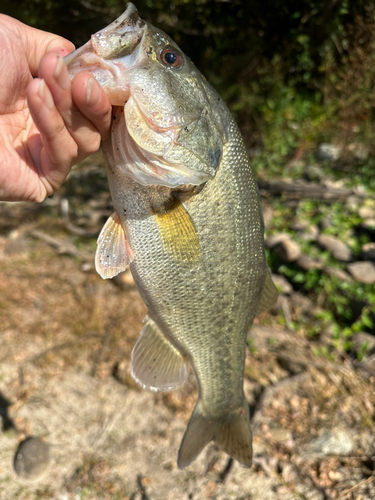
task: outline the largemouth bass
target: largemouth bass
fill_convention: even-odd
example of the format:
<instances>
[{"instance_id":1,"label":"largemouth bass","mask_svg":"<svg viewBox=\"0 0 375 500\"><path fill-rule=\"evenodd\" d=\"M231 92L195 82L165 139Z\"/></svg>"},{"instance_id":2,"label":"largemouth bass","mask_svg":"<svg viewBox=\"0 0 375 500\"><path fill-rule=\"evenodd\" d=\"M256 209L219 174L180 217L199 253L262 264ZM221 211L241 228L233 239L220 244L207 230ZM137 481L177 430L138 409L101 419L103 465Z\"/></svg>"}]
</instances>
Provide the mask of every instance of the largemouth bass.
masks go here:
<instances>
[{"instance_id":1,"label":"largemouth bass","mask_svg":"<svg viewBox=\"0 0 375 500\"><path fill-rule=\"evenodd\" d=\"M89 70L105 90L113 106L113 120L110 138L103 143L110 189L115 210L99 235L95 267L103 278L110 278L130 266L137 287L148 308L144 327L132 353L131 375L143 386L155 390L171 390L182 384L189 374L189 363L197 378L199 397L184 435L178 455L178 467L183 468L190 464L211 440L215 440L222 449L245 466L250 466L252 459L252 438L249 421L249 411L243 390L246 338L254 316L275 302L277 295L265 260L262 213L259 195L240 132L224 102L193 64L168 35L141 19L134 5L129 3L124 14L106 28L93 35L88 43L65 58L71 77L83 70Z\"/></svg>"}]
</instances>

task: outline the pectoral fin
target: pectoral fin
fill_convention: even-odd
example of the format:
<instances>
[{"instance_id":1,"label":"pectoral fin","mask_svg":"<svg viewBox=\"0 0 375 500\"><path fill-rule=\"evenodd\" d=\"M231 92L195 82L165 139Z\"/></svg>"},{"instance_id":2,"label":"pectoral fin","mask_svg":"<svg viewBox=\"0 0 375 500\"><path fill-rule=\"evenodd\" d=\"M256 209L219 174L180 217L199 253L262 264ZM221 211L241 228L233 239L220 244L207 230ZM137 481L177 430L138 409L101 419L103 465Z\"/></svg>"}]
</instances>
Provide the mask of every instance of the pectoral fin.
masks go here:
<instances>
[{"instance_id":1,"label":"pectoral fin","mask_svg":"<svg viewBox=\"0 0 375 500\"><path fill-rule=\"evenodd\" d=\"M268 267L265 282L263 288L261 297L257 307L256 314L257 315L263 312L270 307L276 303L279 294L276 287L272 281L271 272Z\"/></svg>"},{"instance_id":2,"label":"pectoral fin","mask_svg":"<svg viewBox=\"0 0 375 500\"><path fill-rule=\"evenodd\" d=\"M200 253L200 247L198 237L193 223L188 213L179 200L172 200L170 205L165 208L164 212L155 214L161 238L165 248L177 261L194 261L199 259Z\"/></svg>"},{"instance_id":3,"label":"pectoral fin","mask_svg":"<svg viewBox=\"0 0 375 500\"><path fill-rule=\"evenodd\" d=\"M172 345L159 328L151 319L148 319L142 331L140 336L133 349L131 359L131 374L136 381L145 388L148 388L155 391L160 390L171 390L183 384L186 380L189 374L189 370L184 358L176 348Z\"/></svg>"},{"instance_id":4,"label":"pectoral fin","mask_svg":"<svg viewBox=\"0 0 375 500\"><path fill-rule=\"evenodd\" d=\"M115 210L108 219L100 233L97 242L97 247L95 259L95 265L97 273L104 279L109 279L124 271L133 260L133 255L127 240L126 235L119 216Z\"/></svg>"}]
</instances>

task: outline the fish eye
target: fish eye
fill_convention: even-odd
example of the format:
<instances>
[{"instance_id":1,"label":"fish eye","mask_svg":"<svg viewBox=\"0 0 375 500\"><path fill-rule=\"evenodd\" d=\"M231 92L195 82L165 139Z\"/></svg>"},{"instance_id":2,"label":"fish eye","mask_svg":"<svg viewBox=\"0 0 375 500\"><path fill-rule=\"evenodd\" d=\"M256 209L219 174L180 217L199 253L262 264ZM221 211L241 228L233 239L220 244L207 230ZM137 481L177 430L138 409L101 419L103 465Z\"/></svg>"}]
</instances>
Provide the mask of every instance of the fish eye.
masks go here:
<instances>
[{"instance_id":1,"label":"fish eye","mask_svg":"<svg viewBox=\"0 0 375 500\"><path fill-rule=\"evenodd\" d=\"M182 56L180 52L173 48L169 47L161 51L160 58L163 64L171 68L177 69L181 67L183 62Z\"/></svg>"}]
</instances>

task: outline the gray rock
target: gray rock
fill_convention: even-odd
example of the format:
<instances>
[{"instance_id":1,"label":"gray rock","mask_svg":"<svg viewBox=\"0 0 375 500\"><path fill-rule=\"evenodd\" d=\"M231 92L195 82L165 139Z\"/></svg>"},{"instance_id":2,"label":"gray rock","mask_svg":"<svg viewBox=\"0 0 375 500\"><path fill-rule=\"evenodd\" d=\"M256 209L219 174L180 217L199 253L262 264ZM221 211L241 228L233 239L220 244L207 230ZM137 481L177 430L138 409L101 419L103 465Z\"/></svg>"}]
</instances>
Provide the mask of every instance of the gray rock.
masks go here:
<instances>
[{"instance_id":1,"label":"gray rock","mask_svg":"<svg viewBox=\"0 0 375 500\"><path fill-rule=\"evenodd\" d=\"M316 269L320 269L324 266L323 265L321 261L315 260L308 255L304 254L301 254L298 258L296 264L304 270Z\"/></svg>"},{"instance_id":2,"label":"gray rock","mask_svg":"<svg viewBox=\"0 0 375 500\"><path fill-rule=\"evenodd\" d=\"M357 262L352 263L347 266L348 270L355 280L359 281L360 283L367 284L375 284L375 266L373 262L367 261Z\"/></svg>"},{"instance_id":3,"label":"gray rock","mask_svg":"<svg viewBox=\"0 0 375 500\"><path fill-rule=\"evenodd\" d=\"M330 219L326 217L322 219L321 218L320 225L319 223L321 229L324 230L333 227L333 225Z\"/></svg>"},{"instance_id":4,"label":"gray rock","mask_svg":"<svg viewBox=\"0 0 375 500\"><path fill-rule=\"evenodd\" d=\"M280 275L272 274L272 279L274 283L281 292L282 294L287 295L291 295L293 292L293 287L285 277Z\"/></svg>"},{"instance_id":5,"label":"gray rock","mask_svg":"<svg viewBox=\"0 0 375 500\"><path fill-rule=\"evenodd\" d=\"M316 157L317 159L322 161L324 160L328 160L333 161L339 159L341 151L341 148L332 144L326 143L321 143L318 147L318 149L316 153Z\"/></svg>"},{"instance_id":6,"label":"gray rock","mask_svg":"<svg viewBox=\"0 0 375 500\"><path fill-rule=\"evenodd\" d=\"M373 352L375 348L375 336L371 334L364 332L358 332L353 335L353 344L352 349L355 353L356 352L363 349L365 346L367 353L367 355Z\"/></svg>"},{"instance_id":7,"label":"gray rock","mask_svg":"<svg viewBox=\"0 0 375 500\"><path fill-rule=\"evenodd\" d=\"M319 165L315 164L309 166L305 169L304 174L307 180L311 182L318 182L324 179L325 175L326 175L320 167Z\"/></svg>"},{"instance_id":8,"label":"gray rock","mask_svg":"<svg viewBox=\"0 0 375 500\"><path fill-rule=\"evenodd\" d=\"M375 209L372 208L367 206L362 206L364 207L359 208L358 212L359 216L363 218L364 219L374 219L375 217Z\"/></svg>"},{"instance_id":9,"label":"gray rock","mask_svg":"<svg viewBox=\"0 0 375 500\"><path fill-rule=\"evenodd\" d=\"M375 242L371 242L363 245L361 249L361 258L364 260L370 260L375 261Z\"/></svg>"},{"instance_id":10,"label":"gray rock","mask_svg":"<svg viewBox=\"0 0 375 500\"><path fill-rule=\"evenodd\" d=\"M272 248L279 243L288 239L290 239L290 235L286 233L279 233L272 235L268 236L265 240L265 246L268 248Z\"/></svg>"},{"instance_id":11,"label":"gray rock","mask_svg":"<svg viewBox=\"0 0 375 500\"><path fill-rule=\"evenodd\" d=\"M353 195L349 196L348 197L345 203L346 207L352 211L357 211L362 202L363 202L362 199L357 196Z\"/></svg>"},{"instance_id":12,"label":"gray rock","mask_svg":"<svg viewBox=\"0 0 375 500\"><path fill-rule=\"evenodd\" d=\"M266 228L270 225L269 224L273 217L273 210L271 206L262 200L262 208L263 214L264 224Z\"/></svg>"},{"instance_id":13,"label":"gray rock","mask_svg":"<svg viewBox=\"0 0 375 500\"><path fill-rule=\"evenodd\" d=\"M346 262L351 260L352 256L350 249L348 248L346 244L336 237L330 235L322 234L317 238L318 244L323 248L331 252L334 257L338 260Z\"/></svg>"},{"instance_id":14,"label":"gray rock","mask_svg":"<svg viewBox=\"0 0 375 500\"><path fill-rule=\"evenodd\" d=\"M301 253L300 245L292 240L293 239L288 238L282 240L273 247L274 250L284 262L292 262L298 259Z\"/></svg>"},{"instance_id":15,"label":"gray rock","mask_svg":"<svg viewBox=\"0 0 375 500\"><path fill-rule=\"evenodd\" d=\"M343 270L339 268L335 268L330 266L328 266L324 268L324 272L330 276L332 277L333 276L343 281L351 282L352 280L351 276Z\"/></svg>"},{"instance_id":16,"label":"gray rock","mask_svg":"<svg viewBox=\"0 0 375 500\"><path fill-rule=\"evenodd\" d=\"M46 471L48 467L50 459L50 449L49 444L37 437L29 437L20 443L15 454L14 461L14 468L18 476L24 479L31 480L35 480L41 477Z\"/></svg>"},{"instance_id":17,"label":"gray rock","mask_svg":"<svg viewBox=\"0 0 375 500\"><path fill-rule=\"evenodd\" d=\"M324 432L319 436L311 440L307 447L308 451L318 455L346 455L351 453L354 448L354 444L349 432L343 429L336 429L329 430Z\"/></svg>"},{"instance_id":18,"label":"gray rock","mask_svg":"<svg viewBox=\"0 0 375 500\"><path fill-rule=\"evenodd\" d=\"M364 220L361 225L363 228L373 230L375 229L375 218L367 218L369 219L364 219Z\"/></svg>"},{"instance_id":19,"label":"gray rock","mask_svg":"<svg viewBox=\"0 0 375 500\"><path fill-rule=\"evenodd\" d=\"M364 144L358 143L352 143L347 146L347 150L351 152L354 156L357 159L363 161L367 159L370 153L370 149L366 146Z\"/></svg>"}]
</instances>

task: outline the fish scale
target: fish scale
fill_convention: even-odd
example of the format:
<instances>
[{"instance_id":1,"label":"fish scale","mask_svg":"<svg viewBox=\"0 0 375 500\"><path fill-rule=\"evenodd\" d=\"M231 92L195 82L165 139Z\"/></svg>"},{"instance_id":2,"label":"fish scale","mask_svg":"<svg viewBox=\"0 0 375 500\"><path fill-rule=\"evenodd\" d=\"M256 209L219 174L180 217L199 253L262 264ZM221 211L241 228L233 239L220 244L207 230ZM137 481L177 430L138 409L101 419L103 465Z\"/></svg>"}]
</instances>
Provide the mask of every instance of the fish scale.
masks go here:
<instances>
[{"instance_id":1,"label":"fish scale","mask_svg":"<svg viewBox=\"0 0 375 500\"><path fill-rule=\"evenodd\" d=\"M180 469L190 464L210 440L214 440L230 455L246 466L250 466L252 457L252 439L249 421L249 409L243 393L243 379L247 333L256 314L275 302L277 295L265 259L261 205L254 177L240 132L224 102L190 61L166 34L140 19L134 5L128 4L127 10L118 20L94 36L101 41L93 47L90 42L68 57L68 66L72 77L84 68L90 70L115 104L111 135L103 144L109 184L115 211L99 236L96 263L97 270L105 278L113 276L129 264L137 287L148 309L145 325L132 353L132 375L142 386L155 390L170 390L182 384L188 375L187 362L192 367L198 386L198 401L185 432L178 455ZM89 51L91 68L84 67L85 52ZM121 36L125 32L121 47L116 42ZM109 74L106 69L110 63L115 67Z\"/></svg>"}]
</instances>

